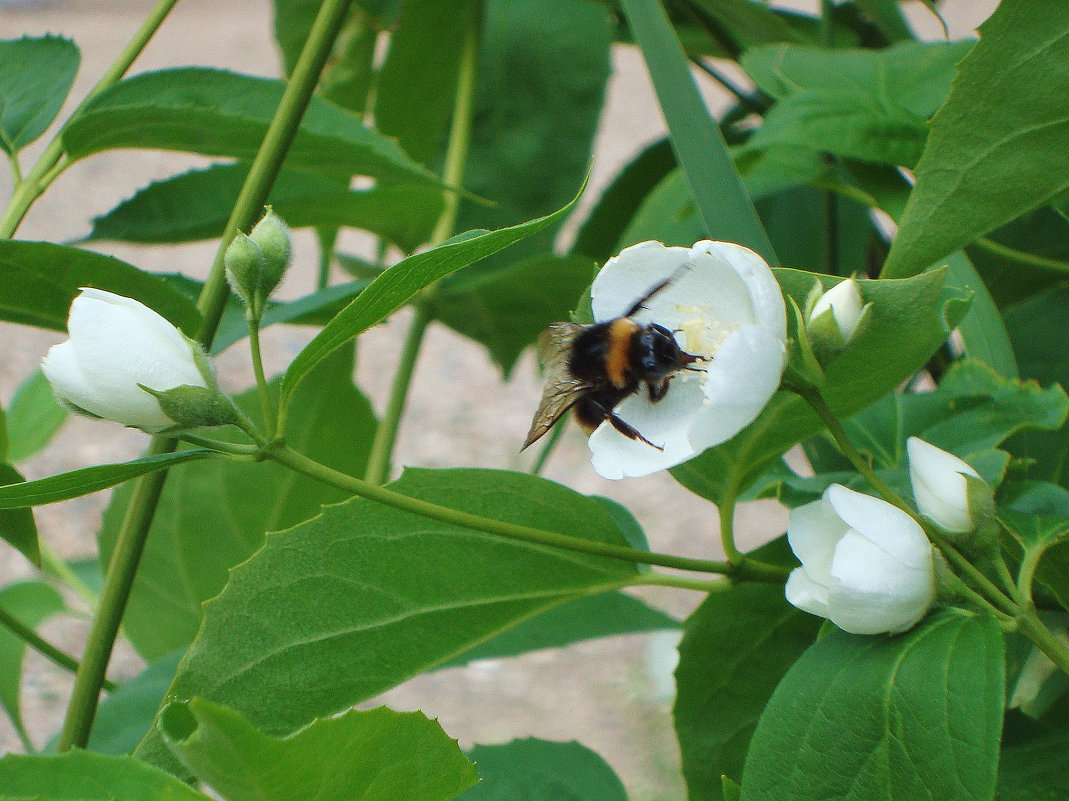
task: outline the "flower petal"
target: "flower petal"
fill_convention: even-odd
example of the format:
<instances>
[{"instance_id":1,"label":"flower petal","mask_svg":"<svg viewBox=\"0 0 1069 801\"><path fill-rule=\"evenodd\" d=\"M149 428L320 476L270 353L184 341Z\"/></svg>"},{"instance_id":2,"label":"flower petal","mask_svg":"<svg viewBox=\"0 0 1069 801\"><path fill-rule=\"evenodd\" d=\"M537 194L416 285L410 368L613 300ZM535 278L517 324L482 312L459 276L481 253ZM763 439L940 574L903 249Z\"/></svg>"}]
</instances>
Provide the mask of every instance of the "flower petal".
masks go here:
<instances>
[{"instance_id":1,"label":"flower petal","mask_svg":"<svg viewBox=\"0 0 1069 801\"><path fill-rule=\"evenodd\" d=\"M606 262L596 276L591 287L591 299L592 311L595 321L604 321L625 315L634 303L659 283L674 275L689 259L689 250L682 247L667 247L657 241L646 241L626 248L619 254Z\"/></svg>"},{"instance_id":2,"label":"flower petal","mask_svg":"<svg viewBox=\"0 0 1069 801\"><path fill-rule=\"evenodd\" d=\"M797 507L791 511L787 529L788 542L792 550L813 580L821 583L826 586L832 582L831 566L837 543L849 530L845 523L837 516L829 503L822 499Z\"/></svg>"},{"instance_id":3,"label":"flower petal","mask_svg":"<svg viewBox=\"0 0 1069 801\"><path fill-rule=\"evenodd\" d=\"M798 608L809 613L823 617L829 617L829 592L827 587L813 580L805 568L801 567L793 570L790 574L785 585L785 596L789 603Z\"/></svg>"},{"instance_id":4,"label":"flower petal","mask_svg":"<svg viewBox=\"0 0 1069 801\"><path fill-rule=\"evenodd\" d=\"M732 267L747 286L756 321L769 328L775 337L785 342L787 334L785 301L780 287L767 263L756 253L750 249L734 243L703 240L693 246L692 251L714 254Z\"/></svg>"},{"instance_id":5,"label":"flower petal","mask_svg":"<svg viewBox=\"0 0 1069 801\"><path fill-rule=\"evenodd\" d=\"M917 437L910 437L907 441L909 469L914 498L921 513L945 529L952 532L965 532L974 529L974 524L968 507L968 490L964 474L980 478L975 469L959 458Z\"/></svg>"},{"instance_id":6,"label":"flower petal","mask_svg":"<svg viewBox=\"0 0 1069 801\"><path fill-rule=\"evenodd\" d=\"M927 569L931 560L931 546L919 524L905 512L884 501L836 484L827 489L824 496L844 522L902 565L918 569Z\"/></svg>"}]
</instances>

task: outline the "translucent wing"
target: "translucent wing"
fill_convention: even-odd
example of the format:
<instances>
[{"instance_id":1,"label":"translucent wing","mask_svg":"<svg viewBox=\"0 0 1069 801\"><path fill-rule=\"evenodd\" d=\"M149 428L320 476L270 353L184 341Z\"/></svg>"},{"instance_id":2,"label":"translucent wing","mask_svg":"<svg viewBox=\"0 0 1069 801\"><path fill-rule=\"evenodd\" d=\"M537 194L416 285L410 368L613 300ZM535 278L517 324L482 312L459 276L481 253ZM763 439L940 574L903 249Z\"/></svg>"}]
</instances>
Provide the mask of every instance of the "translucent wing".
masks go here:
<instances>
[{"instance_id":1,"label":"translucent wing","mask_svg":"<svg viewBox=\"0 0 1069 801\"><path fill-rule=\"evenodd\" d=\"M522 450L544 435L565 412L581 398L590 387L587 383L572 376L568 368L571 345L576 336L585 326L579 324L562 322L553 324L543 331L538 340L539 357L545 369L546 379L541 399Z\"/></svg>"}]
</instances>

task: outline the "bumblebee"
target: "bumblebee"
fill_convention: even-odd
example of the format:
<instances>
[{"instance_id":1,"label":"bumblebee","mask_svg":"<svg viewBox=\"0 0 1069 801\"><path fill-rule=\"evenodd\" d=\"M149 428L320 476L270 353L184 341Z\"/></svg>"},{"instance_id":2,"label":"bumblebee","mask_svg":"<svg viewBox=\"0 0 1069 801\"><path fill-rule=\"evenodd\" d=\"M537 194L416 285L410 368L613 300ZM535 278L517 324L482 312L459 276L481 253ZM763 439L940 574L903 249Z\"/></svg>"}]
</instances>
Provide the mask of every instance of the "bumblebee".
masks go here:
<instances>
[{"instance_id":1,"label":"bumblebee","mask_svg":"<svg viewBox=\"0 0 1069 801\"><path fill-rule=\"evenodd\" d=\"M651 297L666 287L676 276L672 276L651 289L621 317L590 325L562 322L550 325L539 337L538 352L546 373L546 380L541 399L522 450L541 438L569 409L573 410L576 421L588 435L605 420L628 439L638 440L660 451L663 447L652 442L615 414L614 407L645 385L651 401L656 402L666 396L671 378L680 370L701 370L690 366L700 358L682 350L669 329L654 323L643 325L631 319Z\"/></svg>"}]
</instances>

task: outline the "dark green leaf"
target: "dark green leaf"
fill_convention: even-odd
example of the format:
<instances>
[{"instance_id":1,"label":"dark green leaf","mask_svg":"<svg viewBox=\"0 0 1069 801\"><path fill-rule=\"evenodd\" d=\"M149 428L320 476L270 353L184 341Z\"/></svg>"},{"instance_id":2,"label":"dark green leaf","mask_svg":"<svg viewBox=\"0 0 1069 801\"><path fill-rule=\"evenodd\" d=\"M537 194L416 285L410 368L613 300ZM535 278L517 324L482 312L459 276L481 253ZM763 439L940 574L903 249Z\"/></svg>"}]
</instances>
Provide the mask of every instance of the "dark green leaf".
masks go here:
<instances>
[{"instance_id":1,"label":"dark green leaf","mask_svg":"<svg viewBox=\"0 0 1069 801\"><path fill-rule=\"evenodd\" d=\"M8 507L0 509L0 538L18 550L35 565L41 566L37 532L32 510L28 508ZM0 492L4 487L25 482L24 477L11 465L0 461Z\"/></svg>"},{"instance_id":2,"label":"dark green leaf","mask_svg":"<svg viewBox=\"0 0 1069 801\"><path fill-rule=\"evenodd\" d=\"M680 662L676 671L677 697L673 714L682 757L682 767L691 801L722 799L722 775L739 779L749 742L759 718L780 679L814 639L821 620L787 604L780 585L742 583L725 592L711 594L685 623L685 633L680 645Z\"/></svg>"},{"instance_id":3,"label":"dark green leaf","mask_svg":"<svg viewBox=\"0 0 1069 801\"><path fill-rule=\"evenodd\" d=\"M64 132L63 141L72 160L114 148L146 148L192 152L210 156L225 156L252 161L282 96L284 82L206 68L188 67L141 74L125 80L96 96ZM313 96L287 157L287 164L335 174L366 175L388 181L438 184L437 178L407 157L393 141L364 126L360 118L322 99Z\"/></svg>"},{"instance_id":4,"label":"dark green leaf","mask_svg":"<svg viewBox=\"0 0 1069 801\"><path fill-rule=\"evenodd\" d=\"M924 154L917 167L917 180L884 268L884 275L898 277L915 273L1024 212L1043 206L1069 188L1069 149L1064 147L1069 128L1069 6L1058 0L1035 0L1031 2L1003 3L980 28L981 40L962 63L948 100L933 120Z\"/></svg>"},{"instance_id":5,"label":"dark green leaf","mask_svg":"<svg viewBox=\"0 0 1069 801\"><path fill-rule=\"evenodd\" d=\"M264 735L234 710L195 698L187 702L172 702L161 714L160 725L167 747L200 779L229 801L293 801L300 798L321 801L394 801L405 797L425 801L447 801L477 782L475 766L468 762L457 744L439 725L419 712L398 713L383 707L366 711L351 710L337 717L318 720L283 739Z\"/></svg>"},{"instance_id":6,"label":"dark green leaf","mask_svg":"<svg viewBox=\"0 0 1069 801\"><path fill-rule=\"evenodd\" d=\"M49 35L39 38L24 37L17 40L0 41L0 149L10 154L14 154L44 133L59 111L74 81L80 61L80 53L73 41L60 37Z\"/></svg>"},{"instance_id":7,"label":"dark green leaf","mask_svg":"<svg viewBox=\"0 0 1069 801\"><path fill-rule=\"evenodd\" d=\"M910 40L915 37L897 0L854 0L855 4L866 13L889 40L894 41Z\"/></svg>"},{"instance_id":8,"label":"dark green leaf","mask_svg":"<svg viewBox=\"0 0 1069 801\"><path fill-rule=\"evenodd\" d=\"M10 754L0 759L0 798L4 801L22 801L27 798L42 801L184 801L209 801L208 797L193 789L179 779L132 757L108 756L75 749L58 756L26 756Z\"/></svg>"},{"instance_id":9,"label":"dark green leaf","mask_svg":"<svg viewBox=\"0 0 1069 801\"><path fill-rule=\"evenodd\" d=\"M946 271L936 270L902 281L861 281L863 298L872 304L869 324L840 356L827 367L824 395L837 417L849 417L882 397L921 367L946 338L967 307L960 293L944 286ZM673 476L689 489L709 499L718 500L729 486L743 488L762 470L794 444L824 429L818 418L801 399L783 392L777 393L754 422L728 442L711 449L671 471ZM786 295L803 305L817 275L784 269L774 271ZM826 288L831 279L824 277Z\"/></svg>"},{"instance_id":10,"label":"dark green leaf","mask_svg":"<svg viewBox=\"0 0 1069 801\"><path fill-rule=\"evenodd\" d=\"M805 37L793 26L771 8L753 0L696 0L695 5L715 20L733 40L732 44L739 50L746 50L761 45L780 42L796 42L805 41Z\"/></svg>"},{"instance_id":11,"label":"dark green leaf","mask_svg":"<svg viewBox=\"0 0 1069 801\"><path fill-rule=\"evenodd\" d=\"M658 0L622 0L621 4L632 32L642 51L668 125L677 159L691 187L709 238L740 243L752 248L770 263L779 262L728 154L724 140L702 101L680 45Z\"/></svg>"},{"instance_id":12,"label":"dark green leaf","mask_svg":"<svg viewBox=\"0 0 1069 801\"><path fill-rule=\"evenodd\" d=\"M267 537L263 549L233 569L222 593L205 605L204 623L171 688L170 698L198 696L235 707L266 732L284 731L353 705L455 656L498 633L564 601L622 586L637 574L634 565L498 537L431 520L356 497L345 503L326 507L316 519ZM407 470L391 490L470 513L619 544L625 541L601 504L554 483L519 473L461 470ZM138 749L151 761L166 761L154 736Z\"/></svg>"},{"instance_id":13,"label":"dark green leaf","mask_svg":"<svg viewBox=\"0 0 1069 801\"><path fill-rule=\"evenodd\" d=\"M283 58L283 65L286 75L291 74L310 31L316 15L322 4L322 0L272 0L275 12L274 25L274 34ZM395 17L401 0L357 0L351 9L347 27L364 20L382 29L388 27Z\"/></svg>"},{"instance_id":14,"label":"dark green leaf","mask_svg":"<svg viewBox=\"0 0 1069 801\"><path fill-rule=\"evenodd\" d=\"M530 738L499 745L477 745L469 751L469 756L477 764L480 782L457 799L461 801L538 801L542 799L558 801L626 801L627 795L623 785L610 766L596 753L576 742L555 742Z\"/></svg>"},{"instance_id":15,"label":"dark green leaf","mask_svg":"<svg viewBox=\"0 0 1069 801\"><path fill-rule=\"evenodd\" d=\"M0 589L0 608L25 625L35 629L48 618L64 610L64 602L58 591L43 582L34 581L12 584ZM27 643L0 623L0 703L10 717L16 730L25 735L19 703L23 662Z\"/></svg>"},{"instance_id":16,"label":"dark green leaf","mask_svg":"<svg viewBox=\"0 0 1069 801\"><path fill-rule=\"evenodd\" d=\"M20 384L11 401L7 416L7 428L9 444L7 458L12 462L20 462L34 455L47 444L68 416L68 411L56 402L51 386L38 368Z\"/></svg>"},{"instance_id":17,"label":"dark green leaf","mask_svg":"<svg viewBox=\"0 0 1069 801\"><path fill-rule=\"evenodd\" d=\"M471 232L448 241L437 248L410 257L398 263L372 281L356 299L333 318L329 324L300 352L287 369L281 388L281 402L286 405L295 388L314 366L334 350L402 306L422 288L459 269L471 264L555 223L569 212L579 198L577 194L572 201L553 214L509 228L488 232Z\"/></svg>"},{"instance_id":18,"label":"dark green leaf","mask_svg":"<svg viewBox=\"0 0 1069 801\"><path fill-rule=\"evenodd\" d=\"M993 798L1004 698L1004 643L996 619L949 611L900 636L855 636L836 630L814 643L780 682L755 730L743 774L743 801L753 799L798 801L835 798L845 801L877 801L881 799L937 798L943 801L976 801Z\"/></svg>"},{"instance_id":19,"label":"dark green leaf","mask_svg":"<svg viewBox=\"0 0 1069 801\"><path fill-rule=\"evenodd\" d=\"M229 570L249 557L262 545L265 532L283 529L314 516L323 504L342 500L346 494L270 463L249 464L214 460L178 468L168 477L155 514L124 619L124 632L141 654L151 660L190 644L200 624L203 602L219 593L226 583ZM352 383L352 353L340 352L317 369L295 395L287 441L303 453L335 469L362 476L376 423L370 405ZM100 538L101 553L110 560L131 493L126 489L117 492L104 516ZM257 393L252 389L237 398L238 405L255 421L262 417ZM241 435L220 428L214 435L241 442Z\"/></svg>"},{"instance_id":20,"label":"dark green leaf","mask_svg":"<svg viewBox=\"0 0 1069 801\"><path fill-rule=\"evenodd\" d=\"M289 226L296 228L309 226L332 225L367 230L394 243L407 253L422 243L440 214L443 204L441 191L432 187L416 185L385 185L366 190L350 191L347 185L315 173L295 170L282 170L275 182L268 201ZM92 231L87 239L155 243L192 241L220 236L248 173L247 164L218 164L153 183L102 216L94 218Z\"/></svg>"},{"instance_id":21,"label":"dark green leaf","mask_svg":"<svg viewBox=\"0 0 1069 801\"><path fill-rule=\"evenodd\" d=\"M999 763L998 796L999 801L1057 801L1069 797L1069 730L1060 729L1051 731L1034 739L1003 749Z\"/></svg>"},{"instance_id":22,"label":"dark green leaf","mask_svg":"<svg viewBox=\"0 0 1069 801\"><path fill-rule=\"evenodd\" d=\"M566 320L595 273L595 264L584 256L558 256L547 254L511 264L490 272L459 273L434 296L434 317L455 330L485 345L507 376L522 351L535 341L538 334L552 322Z\"/></svg>"},{"instance_id":23,"label":"dark green leaf","mask_svg":"<svg viewBox=\"0 0 1069 801\"><path fill-rule=\"evenodd\" d=\"M550 609L499 634L491 639L468 650L441 666L446 667L467 664L475 660L509 657L535 650L561 647L580 641L613 635L679 629L679 621L622 592L615 591L591 596L584 596Z\"/></svg>"},{"instance_id":24,"label":"dark green leaf","mask_svg":"<svg viewBox=\"0 0 1069 801\"><path fill-rule=\"evenodd\" d=\"M36 480L0 486L0 509L11 509L48 504L78 497L112 487L141 475L172 467L178 464L216 456L214 452L206 450L191 450L145 457L123 463L99 465L72 471Z\"/></svg>"},{"instance_id":25,"label":"dark green leaf","mask_svg":"<svg viewBox=\"0 0 1069 801\"><path fill-rule=\"evenodd\" d=\"M65 332L69 307L79 288L90 287L102 289L137 299L189 334L196 330L200 317L193 302L170 289L159 277L142 271L120 260L81 249L40 242L0 240L0 319Z\"/></svg>"}]
</instances>

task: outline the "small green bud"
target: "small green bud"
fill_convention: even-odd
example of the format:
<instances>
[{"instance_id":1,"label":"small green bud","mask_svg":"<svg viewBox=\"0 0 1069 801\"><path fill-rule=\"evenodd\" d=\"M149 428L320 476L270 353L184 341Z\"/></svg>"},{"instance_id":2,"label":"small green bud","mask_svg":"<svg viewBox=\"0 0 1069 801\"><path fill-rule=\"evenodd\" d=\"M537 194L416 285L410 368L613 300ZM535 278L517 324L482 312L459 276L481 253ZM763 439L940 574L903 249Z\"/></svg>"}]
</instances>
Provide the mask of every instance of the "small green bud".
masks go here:
<instances>
[{"instance_id":1,"label":"small green bud","mask_svg":"<svg viewBox=\"0 0 1069 801\"><path fill-rule=\"evenodd\" d=\"M289 229L269 205L265 214L248 237L260 247L265 259L259 283L259 288L264 303L278 285L290 263L292 255L292 247Z\"/></svg>"},{"instance_id":2,"label":"small green bud","mask_svg":"<svg viewBox=\"0 0 1069 801\"><path fill-rule=\"evenodd\" d=\"M238 419L231 400L217 390L198 386L186 385L163 391L157 391L140 384L142 389L156 397L164 414L176 423L176 428L185 429L206 426L218 426L236 423Z\"/></svg>"},{"instance_id":3,"label":"small green bud","mask_svg":"<svg viewBox=\"0 0 1069 801\"><path fill-rule=\"evenodd\" d=\"M824 364L843 350L856 335L865 319L865 313L871 304L864 305L858 283L852 278L847 278L817 297L812 292L807 303L808 310L806 330L818 359Z\"/></svg>"},{"instance_id":4,"label":"small green bud","mask_svg":"<svg viewBox=\"0 0 1069 801\"><path fill-rule=\"evenodd\" d=\"M266 264L266 257L260 245L244 233L238 232L226 250L224 257L225 274L230 287L243 301L250 311L257 317L262 305L262 296L259 290Z\"/></svg>"}]
</instances>

